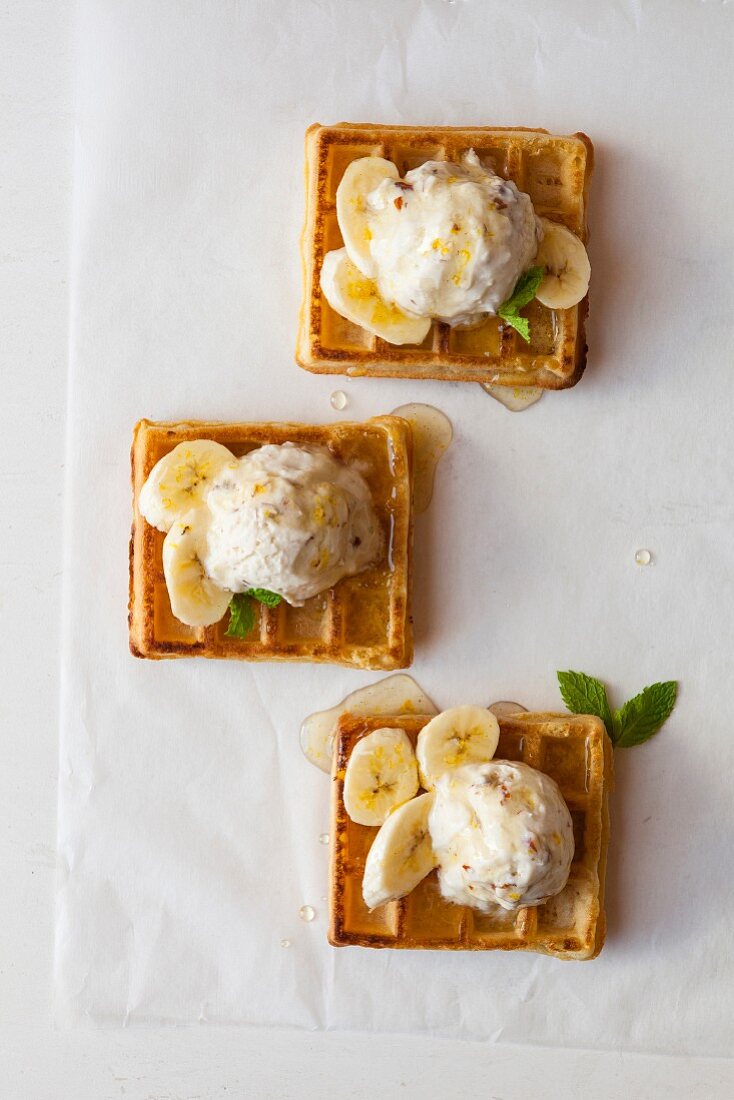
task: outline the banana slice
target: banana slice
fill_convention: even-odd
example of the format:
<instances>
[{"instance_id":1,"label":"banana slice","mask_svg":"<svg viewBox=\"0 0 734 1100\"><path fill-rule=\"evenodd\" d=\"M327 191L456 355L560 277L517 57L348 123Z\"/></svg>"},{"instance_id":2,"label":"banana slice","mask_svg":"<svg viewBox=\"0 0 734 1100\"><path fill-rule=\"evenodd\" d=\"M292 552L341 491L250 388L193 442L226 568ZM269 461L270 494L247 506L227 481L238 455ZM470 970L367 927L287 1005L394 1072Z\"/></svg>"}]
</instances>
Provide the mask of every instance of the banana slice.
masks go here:
<instances>
[{"instance_id":1,"label":"banana slice","mask_svg":"<svg viewBox=\"0 0 734 1100\"><path fill-rule=\"evenodd\" d=\"M427 790L431 790L440 776L448 770L468 763L485 763L491 760L496 750L499 737L499 725L496 717L487 708L465 705L452 708L439 714L424 727L419 734L416 749L421 782Z\"/></svg>"},{"instance_id":2,"label":"banana slice","mask_svg":"<svg viewBox=\"0 0 734 1100\"><path fill-rule=\"evenodd\" d=\"M336 196L337 219L349 259L366 276L373 279L377 271L370 250L369 214L366 203L367 196L386 178L399 179L398 168L390 161L379 157L371 156L357 159L349 164L337 189Z\"/></svg>"},{"instance_id":3,"label":"banana slice","mask_svg":"<svg viewBox=\"0 0 734 1100\"><path fill-rule=\"evenodd\" d=\"M345 773L343 799L348 815L357 824L372 826L381 825L395 807L410 799L417 793L419 785L416 758L410 741L402 729L384 727L373 732L357 742L351 754Z\"/></svg>"},{"instance_id":4,"label":"banana slice","mask_svg":"<svg viewBox=\"0 0 734 1100\"><path fill-rule=\"evenodd\" d=\"M345 247L326 254L322 266L320 281L322 291L332 309L353 323L395 345L418 344L424 340L431 326L431 320L407 314L395 305L385 302L380 296L375 282L364 275L350 260Z\"/></svg>"},{"instance_id":5,"label":"banana slice","mask_svg":"<svg viewBox=\"0 0 734 1100\"><path fill-rule=\"evenodd\" d=\"M546 266L546 273L535 296L544 305L553 309L566 309L575 305L585 297L589 284L591 268L584 244L577 236L564 226L540 217L544 234L534 264Z\"/></svg>"},{"instance_id":6,"label":"banana slice","mask_svg":"<svg viewBox=\"0 0 734 1100\"><path fill-rule=\"evenodd\" d=\"M225 446L210 440L195 440L179 444L153 467L139 494L138 506L141 513L150 524L163 532L169 531L174 521L181 518L193 508L202 502L211 482L225 464L236 461L235 456Z\"/></svg>"},{"instance_id":7,"label":"banana slice","mask_svg":"<svg viewBox=\"0 0 734 1100\"><path fill-rule=\"evenodd\" d=\"M392 813L380 828L367 856L364 873L362 891L365 904L371 910L389 901L406 896L437 865L428 828L428 817L434 798L433 793L426 793L403 804Z\"/></svg>"},{"instance_id":8,"label":"banana slice","mask_svg":"<svg viewBox=\"0 0 734 1100\"><path fill-rule=\"evenodd\" d=\"M232 597L232 593L219 587L205 573L202 561L205 552L206 518L201 507L191 511L172 525L163 543L163 569L172 610L175 617L188 626L196 627L207 626L217 622L223 617Z\"/></svg>"}]
</instances>

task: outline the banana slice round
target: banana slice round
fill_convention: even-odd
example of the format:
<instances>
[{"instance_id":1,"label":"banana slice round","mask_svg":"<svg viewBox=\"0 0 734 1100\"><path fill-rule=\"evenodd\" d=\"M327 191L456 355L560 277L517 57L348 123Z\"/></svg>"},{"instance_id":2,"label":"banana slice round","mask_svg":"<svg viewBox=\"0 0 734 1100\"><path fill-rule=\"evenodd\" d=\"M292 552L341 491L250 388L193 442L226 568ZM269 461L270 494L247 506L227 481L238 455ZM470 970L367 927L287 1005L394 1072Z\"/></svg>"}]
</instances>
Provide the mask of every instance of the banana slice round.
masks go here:
<instances>
[{"instance_id":1,"label":"banana slice round","mask_svg":"<svg viewBox=\"0 0 734 1100\"><path fill-rule=\"evenodd\" d=\"M163 543L163 568L172 611L175 617L188 626L196 627L209 626L223 618L233 594L219 587L206 575L202 562L205 551L206 519L201 508L192 511L172 525Z\"/></svg>"},{"instance_id":2,"label":"banana slice round","mask_svg":"<svg viewBox=\"0 0 734 1100\"><path fill-rule=\"evenodd\" d=\"M210 440L194 440L179 444L153 467L139 494L138 507L146 521L163 532L169 531L175 520L180 519L202 501L213 479L227 463L236 462L235 456L225 446Z\"/></svg>"},{"instance_id":3,"label":"banana slice round","mask_svg":"<svg viewBox=\"0 0 734 1100\"><path fill-rule=\"evenodd\" d=\"M385 302L380 296L375 282L363 274L350 260L346 248L327 252L322 265L320 283L322 291L332 309L353 323L395 345L418 344L424 340L431 326L431 319L409 315L395 305Z\"/></svg>"},{"instance_id":4,"label":"banana slice round","mask_svg":"<svg viewBox=\"0 0 734 1100\"><path fill-rule=\"evenodd\" d=\"M371 910L389 901L406 896L437 865L428 826L428 818L434 797L432 792L412 799L399 807L388 817L377 834L368 854L364 871L362 891L365 904Z\"/></svg>"},{"instance_id":5,"label":"banana slice round","mask_svg":"<svg viewBox=\"0 0 734 1100\"><path fill-rule=\"evenodd\" d=\"M496 717L487 708L465 705L448 709L435 717L422 729L418 737L416 749L421 782L427 790L433 789L438 778L448 770L465 764L490 762L495 753L499 737L499 725Z\"/></svg>"},{"instance_id":6,"label":"banana slice round","mask_svg":"<svg viewBox=\"0 0 734 1100\"><path fill-rule=\"evenodd\" d=\"M585 246L577 236L564 226L540 217L544 234L534 264L546 266L546 273L535 296L546 307L554 309L566 309L575 305L585 297L589 284L591 269Z\"/></svg>"},{"instance_id":7,"label":"banana slice round","mask_svg":"<svg viewBox=\"0 0 734 1100\"><path fill-rule=\"evenodd\" d=\"M369 734L355 744L346 769L343 792L344 805L349 817L357 824L372 826L381 825L395 808L413 797L417 792L419 786L417 764L411 742L402 729L384 727Z\"/></svg>"},{"instance_id":8,"label":"banana slice round","mask_svg":"<svg viewBox=\"0 0 734 1100\"><path fill-rule=\"evenodd\" d=\"M376 271L370 248L369 216L366 203L367 196L386 178L399 179L399 173L394 163L380 157L372 156L357 159L348 165L336 192L336 204L337 218L348 256L353 264L366 276L374 278Z\"/></svg>"}]
</instances>

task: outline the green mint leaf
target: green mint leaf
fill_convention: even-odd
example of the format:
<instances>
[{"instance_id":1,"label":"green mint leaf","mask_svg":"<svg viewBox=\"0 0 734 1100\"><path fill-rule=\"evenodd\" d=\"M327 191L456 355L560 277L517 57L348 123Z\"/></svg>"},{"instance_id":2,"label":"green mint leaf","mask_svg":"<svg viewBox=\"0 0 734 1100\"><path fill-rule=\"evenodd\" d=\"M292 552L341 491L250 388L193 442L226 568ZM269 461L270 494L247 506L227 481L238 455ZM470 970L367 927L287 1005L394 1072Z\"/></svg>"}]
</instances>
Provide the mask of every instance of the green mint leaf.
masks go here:
<instances>
[{"instance_id":1,"label":"green mint leaf","mask_svg":"<svg viewBox=\"0 0 734 1100\"><path fill-rule=\"evenodd\" d=\"M615 709L612 714L612 721L613 731L611 735L611 738L613 745L617 746L621 732L621 713L620 709Z\"/></svg>"},{"instance_id":2,"label":"green mint leaf","mask_svg":"<svg viewBox=\"0 0 734 1100\"><path fill-rule=\"evenodd\" d=\"M516 330L528 344L530 341L530 328L528 319L519 316L518 314L512 313L507 314L503 312L503 306L498 312L500 317L508 324Z\"/></svg>"},{"instance_id":3,"label":"green mint leaf","mask_svg":"<svg viewBox=\"0 0 734 1100\"><path fill-rule=\"evenodd\" d=\"M246 594L261 603L270 608L276 607L282 602L282 597L278 594L266 589L258 588L249 588Z\"/></svg>"},{"instance_id":4,"label":"green mint leaf","mask_svg":"<svg viewBox=\"0 0 734 1100\"><path fill-rule=\"evenodd\" d=\"M519 310L528 304L536 295L539 286L545 274L545 269L542 265L528 269L518 280L512 295L498 310L498 314L503 321L515 329L527 343L530 339L529 321L519 316Z\"/></svg>"},{"instance_id":5,"label":"green mint leaf","mask_svg":"<svg viewBox=\"0 0 734 1100\"><path fill-rule=\"evenodd\" d=\"M592 714L602 719L609 735L614 744L615 736L613 720L604 684L597 679L580 672L568 671L558 671L557 676L563 701L572 713L583 714Z\"/></svg>"},{"instance_id":6,"label":"green mint leaf","mask_svg":"<svg viewBox=\"0 0 734 1100\"><path fill-rule=\"evenodd\" d=\"M505 319L504 314L517 314L521 308L529 304L536 295L545 274L545 266L536 266L529 269L518 279L511 297L501 305L498 314Z\"/></svg>"},{"instance_id":7,"label":"green mint leaf","mask_svg":"<svg viewBox=\"0 0 734 1100\"><path fill-rule=\"evenodd\" d=\"M248 636L256 624L256 617L251 599L247 593L234 594L229 604L230 620L224 636L231 637L244 638Z\"/></svg>"},{"instance_id":8,"label":"green mint leaf","mask_svg":"<svg viewBox=\"0 0 734 1100\"><path fill-rule=\"evenodd\" d=\"M619 747L631 747L645 742L659 730L671 713L677 699L677 683L673 681L655 683L647 687L639 694L625 703L621 709L614 713L619 725L619 734L615 744Z\"/></svg>"}]
</instances>

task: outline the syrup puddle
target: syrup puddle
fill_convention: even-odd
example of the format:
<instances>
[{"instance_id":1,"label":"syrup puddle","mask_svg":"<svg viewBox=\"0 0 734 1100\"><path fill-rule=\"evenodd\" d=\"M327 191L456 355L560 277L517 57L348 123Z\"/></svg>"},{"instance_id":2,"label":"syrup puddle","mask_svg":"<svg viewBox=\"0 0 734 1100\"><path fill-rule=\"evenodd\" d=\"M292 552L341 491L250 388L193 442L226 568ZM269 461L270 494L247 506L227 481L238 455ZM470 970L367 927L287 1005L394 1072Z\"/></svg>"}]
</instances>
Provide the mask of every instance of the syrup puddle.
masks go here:
<instances>
[{"instance_id":1,"label":"syrup puddle","mask_svg":"<svg viewBox=\"0 0 734 1100\"><path fill-rule=\"evenodd\" d=\"M453 429L450 421L446 415L435 407L418 403L409 403L392 410L392 415L400 416L410 423L413 435L413 467L414 487L413 492L414 510L417 515L426 511L432 498L436 466L453 439Z\"/></svg>"},{"instance_id":2,"label":"syrup puddle","mask_svg":"<svg viewBox=\"0 0 734 1100\"><path fill-rule=\"evenodd\" d=\"M499 701L489 705L487 709L493 713L498 719L519 713L526 713L528 709L518 703L509 701Z\"/></svg>"},{"instance_id":3,"label":"syrup puddle","mask_svg":"<svg viewBox=\"0 0 734 1100\"><path fill-rule=\"evenodd\" d=\"M522 411L539 401L545 391L538 387L514 387L497 385L493 384L480 384L482 389L512 412Z\"/></svg>"},{"instance_id":4,"label":"syrup puddle","mask_svg":"<svg viewBox=\"0 0 734 1100\"><path fill-rule=\"evenodd\" d=\"M338 722L343 714L348 713L361 717L413 714L437 714L439 710L410 675L399 673L353 692L335 706L327 710L315 713L306 718L301 726L300 741L302 750L309 761L325 772L331 773L334 738Z\"/></svg>"}]
</instances>

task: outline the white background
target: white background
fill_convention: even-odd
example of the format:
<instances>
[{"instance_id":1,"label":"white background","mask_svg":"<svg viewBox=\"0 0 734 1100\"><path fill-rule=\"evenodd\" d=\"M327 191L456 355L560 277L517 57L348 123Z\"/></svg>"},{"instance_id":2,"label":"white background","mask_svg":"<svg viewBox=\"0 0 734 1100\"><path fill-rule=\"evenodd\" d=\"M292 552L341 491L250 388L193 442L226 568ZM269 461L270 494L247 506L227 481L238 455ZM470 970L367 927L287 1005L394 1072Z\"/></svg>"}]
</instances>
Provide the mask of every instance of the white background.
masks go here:
<instances>
[{"instance_id":1,"label":"white background","mask_svg":"<svg viewBox=\"0 0 734 1100\"><path fill-rule=\"evenodd\" d=\"M67 323L67 251L71 177L73 50L71 11L66 5L18 3L5 7L2 40L8 56L2 67L2 148L11 150L11 174L2 180L2 405L6 461L0 475L6 521L1 550L0 611L3 615L0 792L3 821L0 844L4 886L0 900L2 939L0 950L0 1094L4 1097L188 1097L229 1095L251 1097L321 1096L329 1092L355 1098L384 1094L441 1096L460 1087L507 1100L536 1095L593 1096L725 1096L731 1067L717 1060L654 1059L626 1055L499 1048L424 1039L266 1032L225 1028L55 1033L51 1030L50 983L55 826L57 662L60 530Z\"/></svg>"}]
</instances>

